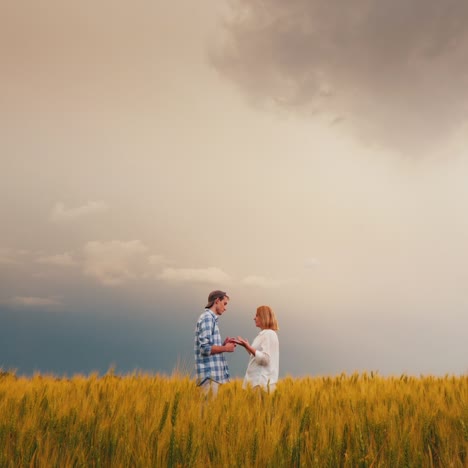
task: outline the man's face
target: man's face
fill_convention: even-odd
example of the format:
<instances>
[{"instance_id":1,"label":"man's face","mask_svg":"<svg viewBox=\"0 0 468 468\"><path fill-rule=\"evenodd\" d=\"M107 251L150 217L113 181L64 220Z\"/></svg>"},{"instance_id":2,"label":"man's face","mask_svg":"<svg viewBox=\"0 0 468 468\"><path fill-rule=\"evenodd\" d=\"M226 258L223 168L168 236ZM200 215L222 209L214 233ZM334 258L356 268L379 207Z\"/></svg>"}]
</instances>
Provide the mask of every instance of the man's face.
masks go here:
<instances>
[{"instance_id":1,"label":"man's face","mask_svg":"<svg viewBox=\"0 0 468 468\"><path fill-rule=\"evenodd\" d=\"M229 300L226 296L225 297L220 299L216 299L215 304L215 313L220 316L224 313L227 307Z\"/></svg>"}]
</instances>

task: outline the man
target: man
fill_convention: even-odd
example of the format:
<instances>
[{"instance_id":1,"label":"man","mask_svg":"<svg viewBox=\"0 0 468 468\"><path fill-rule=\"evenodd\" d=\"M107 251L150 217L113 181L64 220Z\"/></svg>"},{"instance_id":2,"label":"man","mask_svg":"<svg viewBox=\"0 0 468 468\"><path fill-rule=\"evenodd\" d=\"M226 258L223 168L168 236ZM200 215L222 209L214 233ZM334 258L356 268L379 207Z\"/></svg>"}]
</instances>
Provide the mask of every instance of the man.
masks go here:
<instances>
[{"instance_id":1,"label":"man","mask_svg":"<svg viewBox=\"0 0 468 468\"><path fill-rule=\"evenodd\" d=\"M229 301L229 297L225 291L216 290L209 293L208 302L204 311L200 316L197 322L195 330L194 348L197 373L197 385L201 387L206 394L211 389L216 396L219 385L229 381L229 372L224 352L233 352L235 348L235 344L228 336L223 343L218 326L218 319L226 310Z\"/></svg>"}]
</instances>

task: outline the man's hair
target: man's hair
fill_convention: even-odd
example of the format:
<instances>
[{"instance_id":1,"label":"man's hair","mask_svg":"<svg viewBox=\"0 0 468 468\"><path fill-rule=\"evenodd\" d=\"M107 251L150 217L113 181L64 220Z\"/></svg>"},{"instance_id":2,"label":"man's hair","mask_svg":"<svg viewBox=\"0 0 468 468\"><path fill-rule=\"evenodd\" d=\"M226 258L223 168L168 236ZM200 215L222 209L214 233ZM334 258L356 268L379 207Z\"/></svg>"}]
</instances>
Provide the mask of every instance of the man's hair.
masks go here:
<instances>
[{"instance_id":1,"label":"man's hair","mask_svg":"<svg viewBox=\"0 0 468 468\"><path fill-rule=\"evenodd\" d=\"M217 299L222 299L226 296L229 300L229 297L226 292L220 290L211 291L208 297L208 302L206 306L208 309L212 307Z\"/></svg>"},{"instance_id":2,"label":"man's hair","mask_svg":"<svg viewBox=\"0 0 468 468\"><path fill-rule=\"evenodd\" d=\"M268 306L262 305L257 308L257 313L260 319L260 324L263 329L279 330L278 323L274 311Z\"/></svg>"}]
</instances>

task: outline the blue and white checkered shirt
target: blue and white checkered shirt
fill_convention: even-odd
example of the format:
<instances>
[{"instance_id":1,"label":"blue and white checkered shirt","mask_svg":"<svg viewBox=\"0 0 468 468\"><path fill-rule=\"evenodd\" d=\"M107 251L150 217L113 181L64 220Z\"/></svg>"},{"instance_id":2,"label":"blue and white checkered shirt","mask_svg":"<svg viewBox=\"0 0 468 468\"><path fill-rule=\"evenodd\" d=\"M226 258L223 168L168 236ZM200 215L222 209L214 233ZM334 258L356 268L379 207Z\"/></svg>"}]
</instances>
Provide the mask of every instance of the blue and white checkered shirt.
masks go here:
<instances>
[{"instance_id":1,"label":"blue and white checkered shirt","mask_svg":"<svg viewBox=\"0 0 468 468\"><path fill-rule=\"evenodd\" d=\"M229 370L223 353L210 355L212 346L222 346L222 342L220 332L218 326L218 317L209 309L205 309L198 319L195 330L194 349L197 374L197 384L199 385L208 379L212 380L219 383L225 383L229 381Z\"/></svg>"}]
</instances>

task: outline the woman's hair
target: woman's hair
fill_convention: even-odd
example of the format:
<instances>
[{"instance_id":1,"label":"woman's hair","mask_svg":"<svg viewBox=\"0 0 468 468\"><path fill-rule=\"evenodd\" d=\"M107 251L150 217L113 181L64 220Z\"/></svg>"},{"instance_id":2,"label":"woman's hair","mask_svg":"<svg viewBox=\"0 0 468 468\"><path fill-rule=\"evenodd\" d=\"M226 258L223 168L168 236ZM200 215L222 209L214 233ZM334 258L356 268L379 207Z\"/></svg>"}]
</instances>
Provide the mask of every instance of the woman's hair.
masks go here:
<instances>
[{"instance_id":1,"label":"woman's hair","mask_svg":"<svg viewBox=\"0 0 468 468\"><path fill-rule=\"evenodd\" d=\"M279 330L278 323L274 311L268 306L262 305L257 308L257 314L260 319L260 323L262 328L264 329Z\"/></svg>"}]
</instances>

